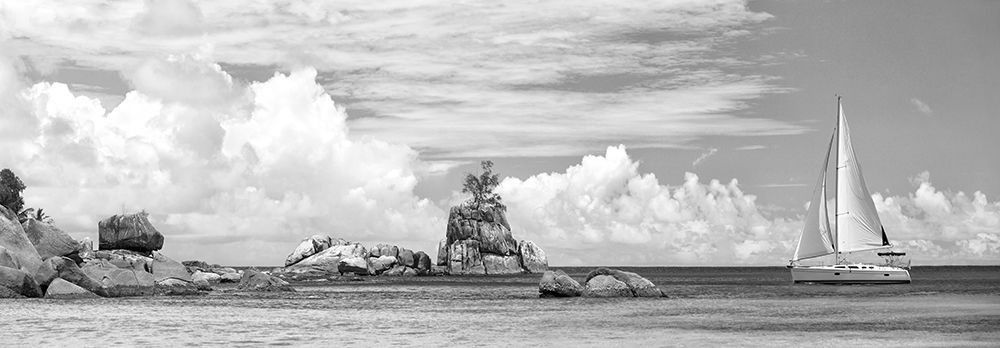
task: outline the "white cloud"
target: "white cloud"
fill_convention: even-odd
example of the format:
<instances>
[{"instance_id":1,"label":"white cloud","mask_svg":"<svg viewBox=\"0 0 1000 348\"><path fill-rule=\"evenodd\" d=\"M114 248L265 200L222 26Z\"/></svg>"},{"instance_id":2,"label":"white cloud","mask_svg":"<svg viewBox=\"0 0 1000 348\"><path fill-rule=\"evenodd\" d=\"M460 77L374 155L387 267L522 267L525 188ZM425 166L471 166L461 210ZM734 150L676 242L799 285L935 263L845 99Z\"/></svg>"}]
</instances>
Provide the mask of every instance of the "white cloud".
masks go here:
<instances>
[{"instance_id":1,"label":"white cloud","mask_svg":"<svg viewBox=\"0 0 1000 348\"><path fill-rule=\"evenodd\" d=\"M391 241L430 251L441 234L446 214L434 204L413 194L419 170L429 166L418 161L416 152L405 146L372 139L355 139L349 135L345 122L347 115L315 81L316 70L304 69L245 87L239 94L249 96L242 107L220 108L206 103L234 103L224 98L153 97L137 90L128 93L120 106L106 112L97 100L75 95L62 83L38 83L24 90L18 97L38 126L20 129L31 138L20 151L7 151L0 155L1 163L8 163L27 182L26 203L46 209L62 227L79 238L86 235L96 239L96 220L122 210L145 209L152 213L153 221L168 237L165 251L178 258L207 258L211 261L235 264L277 264L302 236L323 233L364 241ZM211 69L180 70L192 78L193 88L223 89L206 93L222 93L236 87L220 83L218 65ZM179 82L174 78L145 80L143 89L165 93ZM246 248L263 251L267 253L249 253Z\"/></svg>"},{"instance_id":2,"label":"white cloud","mask_svg":"<svg viewBox=\"0 0 1000 348\"><path fill-rule=\"evenodd\" d=\"M710 148L705 152L703 153L691 163L692 167L696 167L702 162L711 156L715 154L719 150L716 148Z\"/></svg>"},{"instance_id":3,"label":"white cloud","mask_svg":"<svg viewBox=\"0 0 1000 348\"><path fill-rule=\"evenodd\" d=\"M748 64L727 51L731 44L753 37L747 29L771 18L769 14L751 11L743 0L665 2L661 1L622 2L612 1L545 2L522 5L480 1L455 6L438 2L390 1L374 5L360 1L216 1L196 3L185 0L151 0L145 3L83 1L72 6L43 0L24 5L17 3L0 7L0 23L5 22L8 34L23 38L11 46L35 66L57 67L68 62L84 67L129 72L128 76L139 88L150 70L170 71L169 63L148 59L194 51L206 45L215 47L211 59L222 63L291 67L316 66L325 87L334 95L376 116L348 120L354 133L398 141L421 150L424 158L447 159L475 156L579 155L602 149L606 144L627 141L631 147L680 147L707 136L797 134L808 130L800 125L769 119L734 115L763 94L784 92L770 76L735 73L731 68ZM621 82L610 86L600 81L609 77ZM198 93L169 88L170 94Z\"/></svg>"},{"instance_id":4,"label":"white cloud","mask_svg":"<svg viewBox=\"0 0 1000 348\"><path fill-rule=\"evenodd\" d=\"M931 115L933 114L933 110L924 102L914 97L910 99L910 103L921 113L925 115Z\"/></svg>"}]
</instances>

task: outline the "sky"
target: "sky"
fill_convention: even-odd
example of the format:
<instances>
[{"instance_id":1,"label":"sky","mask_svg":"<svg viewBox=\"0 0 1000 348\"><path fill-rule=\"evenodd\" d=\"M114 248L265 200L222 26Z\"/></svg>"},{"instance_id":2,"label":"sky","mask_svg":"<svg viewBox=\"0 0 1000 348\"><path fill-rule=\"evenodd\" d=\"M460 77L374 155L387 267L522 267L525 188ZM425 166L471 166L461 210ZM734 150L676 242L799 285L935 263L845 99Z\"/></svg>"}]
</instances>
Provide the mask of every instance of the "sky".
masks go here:
<instances>
[{"instance_id":1,"label":"sky","mask_svg":"<svg viewBox=\"0 0 1000 348\"><path fill-rule=\"evenodd\" d=\"M514 238L531 240L545 249L551 265L784 265L791 256L836 118L836 95L841 95L865 178L890 240L916 264L1000 264L1000 137L996 101L1000 95L1000 1L878 1L542 1L527 3L408 1L195 1L187 0L31 2L0 0L0 167L12 169L26 184L26 206L42 208L73 237L97 239L97 221L114 214L144 211L166 238L163 252L173 258L236 265L278 265L300 240L317 233L369 244L387 242L433 253L445 233L448 208L464 200L461 179L488 158L504 179L496 190L504 197Z\"/></svg>"}]
</instances>

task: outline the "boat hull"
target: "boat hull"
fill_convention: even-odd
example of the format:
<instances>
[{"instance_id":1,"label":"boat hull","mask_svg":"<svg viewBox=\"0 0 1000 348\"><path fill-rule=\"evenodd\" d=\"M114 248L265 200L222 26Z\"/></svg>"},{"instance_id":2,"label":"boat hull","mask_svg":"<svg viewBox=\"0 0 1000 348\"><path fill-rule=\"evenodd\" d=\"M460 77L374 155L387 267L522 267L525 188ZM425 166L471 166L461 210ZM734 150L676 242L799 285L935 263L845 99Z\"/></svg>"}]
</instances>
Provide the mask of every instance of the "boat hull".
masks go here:
<instances>
[{"instance_id":1,"label":"boat hull","mask_svg":"<svg viewBox=\"0 0 1000 348\"><path fill-rule=\"evenodd\" d=\"M813 266L795 266L790 269L794 283L846 284L905 284L911 282L909 272L905 269L895 267L879 266L863 264L851 265Z\"/></svg>"}]
</instances>

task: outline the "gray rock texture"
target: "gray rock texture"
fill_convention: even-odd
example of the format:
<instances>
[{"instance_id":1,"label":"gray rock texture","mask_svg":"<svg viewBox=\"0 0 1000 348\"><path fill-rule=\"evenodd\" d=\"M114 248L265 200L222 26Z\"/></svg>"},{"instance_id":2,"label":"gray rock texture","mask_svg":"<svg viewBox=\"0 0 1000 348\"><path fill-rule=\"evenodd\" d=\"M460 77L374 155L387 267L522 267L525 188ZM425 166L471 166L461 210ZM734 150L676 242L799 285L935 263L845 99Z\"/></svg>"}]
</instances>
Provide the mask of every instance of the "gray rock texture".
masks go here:
<instances>
[{"instance_id":1,"label":"gray rock texture","mask_svg":"<svg viewBox=\"0 0 1000 348\"><path fill-rule=\"evenodd\" d=\"M547 271L543 274L539 284L539 289L540 297L577 297L583 295L584 287L561 270Z\"/></svg>"},{"instance_id":2,"label":"gray rock texture","mask_svg":"<svg viewBox=\"0 0 1000 348\"><path fill-rule=\"evenodd\" d=\"M133 214L114 215L99 222L99 248L103 250L122 249L143 252L148 252L161 249L165 238L148 220L148 213L141 212Z\"/></svg>"}]
</instances>

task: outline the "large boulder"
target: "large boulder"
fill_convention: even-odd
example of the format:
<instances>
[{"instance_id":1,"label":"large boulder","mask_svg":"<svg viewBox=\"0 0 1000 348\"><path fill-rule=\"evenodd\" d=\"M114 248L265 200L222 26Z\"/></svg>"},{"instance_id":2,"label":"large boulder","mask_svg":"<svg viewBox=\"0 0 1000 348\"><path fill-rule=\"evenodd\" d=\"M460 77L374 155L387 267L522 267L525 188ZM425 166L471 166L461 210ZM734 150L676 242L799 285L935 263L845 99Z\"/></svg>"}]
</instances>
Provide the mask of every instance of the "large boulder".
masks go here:
<instances>
[{"instance_id":1,"label":"large boulder","mask_svg":"<svg viewBox=\"0 0 1000 348\"><path fill-rule=\"evenodd\" d=\"M241 278L242 278L243 272L236 272L234 273L227 273L221 274L221 277L220 282L225 283L236 283L240 282Z\"/></svg>"},{"instance_id":2,"label":"large boulder","mask_svg":"<svg viewBox=\"0 0 1000 348\"><path fill-rule=\"evenodd\" d=\"M522 240L518 245L519 252L518 253L521 257L522 267L530 273L540 273L548 270L547 258L545 252L539 247L531 241Z\"/></svg>"},{"instance_id":3,"label":"large boulder","mask_svg":"<svg viewBox=\"0 0 1000 348\"><path fill-rule=\"evenodd\" d=\"M474 240L461 240L452 244L449 253L450 257L449 268L449 273L460 275L464 274L481 275L486 273L485 269L479 249L479 242Z\"/></svg>"},{"instance_id":4,"label":"large boulder","mask_svg":"<svg viewBox=\"0 0 1000 348\"><path fill-rule=\"evenodd\" d=\"M589 272L586 281L589 290L591 282L594 278L604 276L611 277L625 285L629 292L628 297L665 297L666 295L650 281L642 277L635 273L601 267Z\"/></svg>"},{"instance_id":5,"label":"large boulder","mask_svg":"<svg viewBox=\"0 0 1000 348\"><path fill-rule=\"evenodd\" d=\"M410 267L414 267L416 262L415 263L414 254L412 250L404 248L399 248L397 258L398 263Z\"/></svg>"},{"instance_id":6,"label":"large boulder","mask_svg":"<svg viewBox=\"0 0 1000 348\"><path fill-rule=\"evenodd\" d=\"M398 257L399 252L399 248L394 245L382 244L375 246L380 249L380 256L385 256Z\"/></svg>"},{"instance_id":7,"label":"large boulder","mask_svg":"<svg viewBox=\"0 0 1000 348\"><path fill-rule=\"evenodd\" d=\"M419 273L413 268L403 265L397 265L392 268L384 273L382 275L391 276L415 276Z\"/></svg>"},{"instance_id":8,"label":"large boulder","mask_svg":"<svg viewBox=\"0 0 1000 348\"><path fill-rule=\"evenodd\" d=\"M0 266L0 286L20 295L27 297L42 297L43 294L41 289L33 277L19 269L16 269L8 267Z\"/></svg>"},{"instance_id":9,"label":"large boulder","mask_svg":"<svg viewBox=\"0 0 1000 348\"><path fill-rule=\"evenodd\" d=\"M95 294L105 297L110 296L104 284L99 280L91 277L87 274L72 260L68 258L59 256L55 256L46 260L43 267L54 269L57 277L62 280L67 281L84 289Z\"/></svg>"},{"instance_id":10,"label":"large boulder","mask_svg":"<svg viewBox=\"0 0 1000 348\"><path fill-rule=\"evenodd\" d=\"M418 251L414 256L416 260L416 269L421 273L425 273L430 271L432 265L431 258L427 254L422 251Z\"/></svg>"},{"instance_id":11,"label":"large boulder","mask_svg":"<svg viewBox=\"0 0 1000 348\"><path fill-rule=\"evenodd\" d=\"M364 247L357 243L343 245L335 245L298 262L290 267L293 268L305 267L310 268L317 268L322 269L330 273L339 273L338 263L344 258L359 257L366 257L368 253Z\"/></svg>"},{"instance_id":12,"label":"large boulder","mask_svg":"<svg viewBox=\"0 0 1000 348\"><path fill-rule=\"evenodd\" d=\"M438 251L436 261L436 265L440 266L444 266L448 265L449 258L448 255L448 242L447 237L446 239L442 239L439 243L438 247Z\"/></svg>"},{"instance_id":13,"label":"large boulder","mask_svg":"<svg viewBox=\"0 0 1000 348\"><path fill-rule=\"evenodd\" d=\"M285 262L285 267L290 266L306 258L322 251L332 246L332 241L330 236L314 235L305 239L294 249L292 253L287 256Z\"/></svg>"},{"instance_id":14,"label":"large boulder","mask_svg":"<svg viewBox=\"0 0 1000 348\"><path fill-rule=\"evenodd\" d=\"M99 296L90 291L70 282L60 278L57 278L51 282L47 289L44 297L47 299L88 299L99 298Z\"/></svg>"},{"instance_id":15,"label":"large boulder","mask_svg":"<svg viewBox=\"0 0 1000 348\"><path fill-rule=\"evenodd\" d=\"M64 256L77 253L82 246L65 232L51 224L32 219L28 219L22 225L26 235L31 242L35 247L40 257L44 260L54 256Z\"/></svg>"},{"instance_id":16,"label":"large boulder","mask_svg":"<svg viewBox=\"0 0 1000 348\"><path fill-rule=\"evenodd\" d=\"M153 274L142 270L131 268L120 268L106 260L98 259L86 261L81 268L86 275L93 279L101 282L108 292L109 297L137 296L150 295L155 294L155 280Z\"/></svg>"},{"instance_id":17,"label":"large boulder","mask_svg":"<svg viewBox=\"0 0 1000 348\"><path fill-rule=\"evenodd\" d=\"M4 246L0 246L0 266L3 266L16 269L20 269L20 265L15 256L10 253Z\"/></svg>"},{"instance_id":18,"label":"large boulder","mask_svg":"<svg viewBox=\"0 0 1000 348\"><path fill-rule=\"evenodd\" d=\"M245 270L237 289L243 291L273 292L284 291L296 291L289 283L283 280L261 272L253 270Z\"/></svg>"},{"instance_id":19,"label":"large boulder","mask_svg":"<svg viewBox=\"0 0 1000 348\"><path fill-rule=\"evenodd\" d=\"M482 253L482 261L485 269L485 273L489 275L518 274L523 272L521 265L520 257L516 255L506 256L486 253Z\"/></svg>"},{"instance_id":20,"label":"large boulder","mask_svg":"<svg viewBox=\"0 0 1000 348\"><path fill-rule=\"evenodd\" d=\"M588 297L634 297L628 286L623 282L617 280L613 277L608 275L598 275L588 280L586 287L583 293L583 296Z\"/></svg>"},{"instance_id":21,"label":"large boulder","mask_svg":"<svg viewBox=\"0 0 1000 348\"><path fill-rule=\"evenodd\" d=\"M540 297L578 297L583 293L584 289L578 282L570 277L560 269L555 271L547 271L543 274L539 284L539 289Z\"/></svg>"},{"instance_id":22,"label":"large boulder","mask_svg":"<svg viewBox=\"0 0 1000 348\"><path fill-rule=\"evenodd\" d=\"M148 213L144 212L133 214L114 215L99 222L99 248L103 250L116 249L123 249L144 252L148 252L161 249L163 245L164 239L163 235L152 226L148 219Z\"/></svg>"},{"instance_id":23,"label":"large boulder","mask_svg":"<svg viewBox=\"0 0 1000 348\"><path fill-rule=\"evenodd\" d=\"M32 277L42 264L42 260L38 252L25 233L22 226L18 221L17 216L5 207L0 204L0 245L6 249L7 253L16 264L20 270Z\"/></svg>"},{"instance_id":24,"label":"large boulder","mask_svg":"<svg viewBox=\"0 0 1000 348\"><path fill-rule=\"evenodd\" d=\"M481 243L480 252L485 253L489 253L501 255L510 255L517 252L517 243L512 236L510 230L499 223L493 222L478 222L479 239Z\"/></svg>"},{"instance_id":25,"label":"large boulder","mask_svg":"<svg viewBox=\"0 0 1000 348\"><path fill-rule=\"evenodd\" d=\"M349 257L341 260L338 265L338 272L342 274L348 273L352 273L356 275L371 275L375 273L368 261L367 257Z\"/></svg>"},{"instance_id":26,"label":"large boulder","mask_svg":"<svg viewBox=\"0 0 1000 348\"><path fill-rule=\"evenodd\" d=\"M162 281L169 278L178 279L187 282L191 281L191 275L183 264L177 261L173 260L158 252L152 252L152 273L156 281Z\"/></svg>"},{"instance_id":27,"label":"large boulder","mask_svg":"<svg viewBox=\"0 0 1000 348\"><path fill-rule=\"evenodd\" d=\"M197 284L202 282L203 280L205 284L217 284L221 282L222 276L218 274L212 272L208 272L196 271L191 277L193 282Z\"/></svg>"},{"instance_id":28,"label":"large boulder","mask_svg":"<svg viewBox=\"0 0 1000 348\"><path fill-rule=\"evenodd\" d=\"M397 260L395 257L382 255L378 257L370 257L369 261L374 272L374 274L380 274L391 268L392 266L396 264ZM380 250L376 248L375 250Z\"/></svg>"},{"instance_id":29,"label":"large boulder","mask_svg":"<svg viewBox=\"0 0 1000 348\"><path fill-rule=\"evenodd\" d=\"M199 294L199 286L195 283L175 278L164 278L166 279L159 280L155 282L155 288L158 294L169 295L194 295Z\"/></svg>"}]
</instances>

